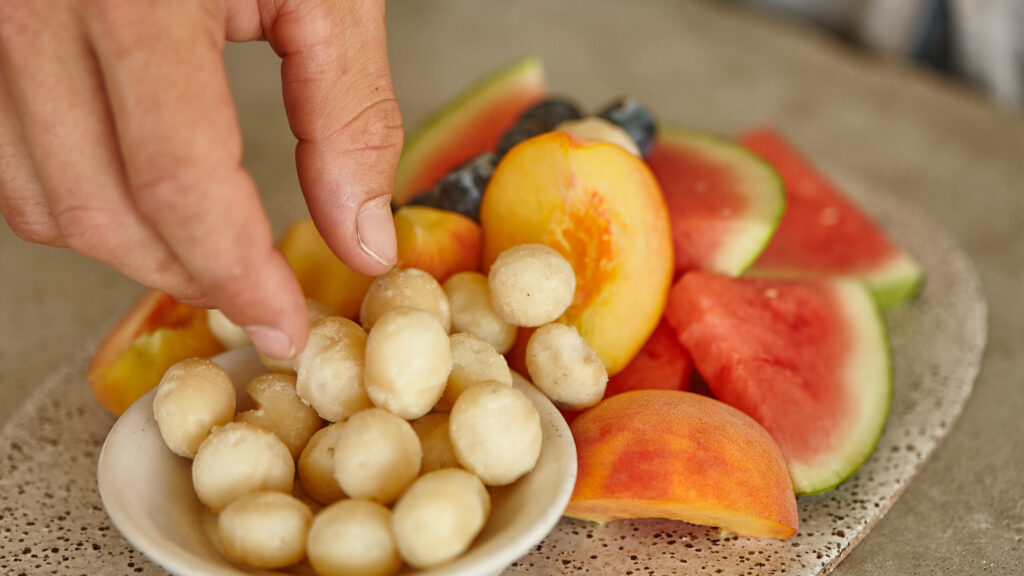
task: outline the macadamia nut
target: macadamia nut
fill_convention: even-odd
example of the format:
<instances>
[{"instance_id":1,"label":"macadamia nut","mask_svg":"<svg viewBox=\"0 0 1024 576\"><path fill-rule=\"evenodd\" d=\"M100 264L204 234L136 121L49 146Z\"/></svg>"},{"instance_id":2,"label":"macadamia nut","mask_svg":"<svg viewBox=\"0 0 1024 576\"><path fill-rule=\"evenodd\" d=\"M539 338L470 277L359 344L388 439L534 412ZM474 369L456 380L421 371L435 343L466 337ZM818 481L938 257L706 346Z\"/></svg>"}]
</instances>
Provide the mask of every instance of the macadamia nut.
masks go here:
<instances>
[{"instance_id":1,"label":"macadamia nut","mask_svg":"<svg viewBox=\"0 0 1024 576\"><path fill-rule=\"evenodd\" d=\"M534 468L540 453L542 436L540 416L536 408L526 395L517 389L497 382L484 382L470 387L461 394L453 406L449 420L449 432L456 456L463 467L477 475L487 485L508 485Z\"/></svg>"},{"instance_id":2,"label":"macadamia nut","mask_svg":"<svg viewBox=\"0 0 1024 576\"><path fill-rule=\"evenodd\" d=\"M490 512L490 499L486 488L477 477L467 471L455 468L447 468L425 474L415 482L395 505L393 513L393 528L399 552L403 559L416 568L426 568L438 565L459 556L468 548L485 524Z\"/></svg>"},{"instance_id":3,"label":"macadamia nut","mask_svg":"<svg viewBox=\"0 0 1024 576\"><path fill-rule=\"evenodd\" d=\"M450 304L452 323L452 332L465 332L470 333L489 343L501 354L508 352L514 344L517 334L517 327L507 322L497 314L491 304L490 292L487 286L487 277L476 271L467 271L454 274L442 284Z\"/></svg>"},{"instance_id":4,"label":"macadamia nut","mask_svg":"<svg viewBox=\"0 0 1024 576\"><path fill-rule=\"evenodd\" d=\"M488 285L493 309L506 321L517 326L531 327L538 326L558 319L572 303L576 286L575 274L571 265L562 255L552 248L539 244L524 244L509 248L500 254L491 266L488 276Z\"/></svg>"},{"instance_id":5,"label":"macadamia nut","mask_svg":"<svg viewBox=\"0 0 1024 576\"><path fill-rule=\"evenodd\" d=\"M346 496L334 476L334 453L337 439L345 422L338 422L320 429L312 436L300 454L297 465L298 477L303 490L313 499L323 504L329 504Z\"/></svg>"},{"instance_id":6,"label":"macadamia nut","mask_svg":"<svg viewBox=\"0 0 1024 576\"><path fill-rule=\"evenodd\" d=\"M217 521L218 534L225 554L233 561L257 568L270 569L283 568L297 563L305 557L306 540L313 516L309 508L293 496L279 492L255 492L240 497L227 506L220 514Z\"/></svg>"},{"instance_id":7,"label":"macadamia nut","mask_svg":"<svg viewBox=\"0 0 1024 576\"><path fill-rule=\"evenodd\" d=\"M414 431L420 439L423 457L421 467L421 473L425 473L440 469L460 466L453 449L448 428L449 415L441 412L431 413L411 422Z\"/></svg>"},{"instance_id":8,"label":"macadamia nut","mask_svg":"<svg viewBox=\"0 0 1024 576\"><path fill-rule=\"evenodd\" d=\"M230 320L219 309L211 309L207 311L207 322L211 332L216 340L226 349L234 349L244 347L251 344L251 339L245 331Z\"/></svg>"},{"instance_id":9,"label":"macadamia nut","mask_svg":"<svg viewBox=\"0 0 1024 576\"><path fill-rule=\"evenodd\" d=\"M367 337L365 331L353 321L336 316L324 318L312 324L306 347L296 360L297 373L296 392L301 399L315 409L322 419L334 422L344 419L372 405L363 384L364 360Z\"/></svg>"},{"instance_id":10,"label":"macadamia nut","mask_svg":"<svg viewBox=\"0 0 1024 576\"><path fill-rule=\"evenodd\" d=\"M255 407L236 416L236 420L260 426L273 432L288 446L293 458L297 458L313 434L323 426L323 422L314 409L301 401L295 390L296 376L288 374L275 373L262 375L255 378L247 385L247 392Z\"/></svg>"},{"instance_id":11,"label":"macadamia nut","mask_svg":"<svg viewBox=\"0 0 1024 576\"><path fill-rule=\"evenodd\" d=\"M356 414L344 423L336 441L334 453L334 475L343 491L354 498L367 498L386 504L393 503L417 477L421 468L422 450L419 439L409 422L385 410L377 408L371 408Z\"/></svg>"},{"instance_id":12,"label":"macadamia nut","mask_svg":"<svg viewBox=\"0 0 1024 576\"><path fill-rule=\"evenodd\" d=\"M231 422L225 425L214 428L206 439L200 444L193 461L192 470L193 485L200 502L215 511L220 511L232 501L247 493L264 490L286 492L291 492L295 470L294 462L287 446L273 433L265 429L243 422Z\"/></svg>"},{"instance_id":13,"label":"macadamia nut","mask_svg":"<svg viewBox=\"0 0 1024 576\"><path fill-rule=\"evenodd\" d=\"M608 379L607 371L600 357L572 325L553 323L541 327L532 334L526 346L526 365L533 383L559 407L571 410L579 410L595 405L604 395Z\"/></svg>"},{"instance_id":14,"label":"macadamia nut","mask_svg":"<svg viewBox=\"0 0 1024 576\"><path fill-rule=\"evenodd\" d=\"M283 373L296 373L296 368L297 358L278 359L267 356L261 352L258 353L261 361L265 367L274 372ZM314 300L306 298L308 318L311 325L316 322L327 317L336 315L330 308Z\"/></svg>"},{"instance_id":15,"label":"macadamia nut","mask_svg":"<svg viewBox=\"0 0 1024 576\"><path fill-rule=\"evenodd\" d=\"M214 426L225 424L233 419L236 403L235 389L229 377L219 365L207 359L193 358L180 361L169 368L162 377L153 400L153 411L161 436L171 451L180 456L188 458L194 457L199 446Z\"/></svg>"},{"instance_id":16,"label":"macadamia nut","mask_svg":"<svg viewBox=\"0 0 1024 576\"><path fill-rule=\"evenodd\" d=\"M429 412L443 394L452 365L451 351L448 334L434 316L426 312L410 308L397 308L382 315L370 331L366 342L364 380L366 391L374 405L388 410L405 419L415 419Z\"/></svg>"},{"instance_id":17,"label":"macadamia nut","mask_svg":"<svg viewBox=\"0 0 1024 576\"><path fill-rule=\"evenodd\" d=\"M389 576L401 569L402 561L398 553L392 529L392 512L381 504L363 499L351 499L337 502L319 512L315 517L307 539L307 557L315 572L321 576Z\"/></svg>"},{"instance_id":18,"label":"macadamia nut","mask_svg":"<svg viewBox=\"0 0 1024 576\"><path fill-rule=\"evenodd\" d=\"M596 141L612 143L621 147L634 156L641 157L641 153L636 143L628 133L617 125L603 118L596 116L590 116L580 119L563 121L555 127L554 131L563 131L585 141Z\"/></svg>"},{"instance_id":19,"label":"macadamia nut","mask_svg":"<svg viewBox=\"0 0 1024 576\"><path fill-rule=\"evenodd\" d=\"M500 354L488 343L468 333L455 333L450 338L452 357L452 366L442 398L438 401L435 410L449 411L458 397L468 387L477 383L489 380L512 386L512 376L505 357Z\"/></svg>"},{"instance_id":20,"label":"macadamia nut","mask_svg":"<svg viewBox=\"0 0 1024 576\"><path fill-rule=\"evenodd\" d=\"M451 318L449 302L443 289L436 279L425 271L413 268L401 269L396 268L376 278L371 285L362 303L360 311L360 323L367 331L371 330L382 315L395 308L406 307L424 311L433 315L439 322L446 333L451 331Z\"/></svg>"}]
</instances>

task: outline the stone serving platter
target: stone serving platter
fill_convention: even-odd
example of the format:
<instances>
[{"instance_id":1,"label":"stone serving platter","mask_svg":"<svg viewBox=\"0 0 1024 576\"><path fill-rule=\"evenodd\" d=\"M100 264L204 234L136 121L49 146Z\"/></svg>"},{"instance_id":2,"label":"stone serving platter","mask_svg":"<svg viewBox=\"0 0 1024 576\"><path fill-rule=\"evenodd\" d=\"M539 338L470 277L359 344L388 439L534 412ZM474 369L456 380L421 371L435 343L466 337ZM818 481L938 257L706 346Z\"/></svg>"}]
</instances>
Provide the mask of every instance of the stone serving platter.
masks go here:
<instances>
[{"instance_id":1,"label":"stone serving platter","mask_svg":"<svg viewBox=\"0 0 1024 576\"><path fill-rule=\"evenodd\" d=\"M837 182L922 264L927 278L915 302L886 314L893 351L894 394L890 419L874 454L855 476L831 493L799 497L800 529L787 541L736 538L713 529L664 520L620 521L598 526L564 518L542 542L504 571L506 575L575 573L661 576L693 574L812 576L827 574L857 544L886 513L952 427L967 400L980 365L986 337L986 308L978 274L951 234L911 206L835 174ZM100 449L114 420L93 401L84 377L94 343L84 347L34 393L0 432L0 574L166 574L135 549L112 526L97 494L96 465Z\"/></svg>"}]
</instances>

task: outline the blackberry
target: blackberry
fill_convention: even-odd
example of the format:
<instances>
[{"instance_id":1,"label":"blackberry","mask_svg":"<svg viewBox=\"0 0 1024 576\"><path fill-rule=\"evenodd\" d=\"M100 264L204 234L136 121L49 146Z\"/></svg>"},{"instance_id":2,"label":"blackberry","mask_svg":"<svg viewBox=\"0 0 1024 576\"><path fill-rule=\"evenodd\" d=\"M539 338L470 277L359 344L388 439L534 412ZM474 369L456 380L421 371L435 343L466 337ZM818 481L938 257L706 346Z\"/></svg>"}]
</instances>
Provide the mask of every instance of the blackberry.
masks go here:
<instances>
[{"instance_id":1,"label":"blackberry","mask_svg":"<svg viewBox=\"0 0 1024 576\"><path fill-rule=\"evenodd\" d=\"M617 125L627 132L637 145L643 156L647 155L654 143L657 130L656 122L648 110L637 101L632 98L627 97L615 101L599 113L599 116Z\"/></svg>"},{"instance_id":2,"label":"blackberry","mask_svg":"<svg viewBox=\"0 0 1024 576\"><path fill-rule=\"evenodd\" d=\"M525 140L552 130L560 123L567 120L576 120L582 118L582 113L577 105L568 99L560 98L548 98L529 108L520 116L515 125L506 131L502 136L497 146L496 152L499 158L504 156L507 151L517 144Z\"/></svg>"},{"instance_id":3,"label":"blackberry","mask_svg":"<svg viewBox=\"0 0 1024 576\"><path fill-rule=\"evenodd\" d=\"M466 162L448 173L438 181L432 189L414 198L409 204L428 206L458 213L479 222L479 211L484 191L497 163L497 158L494 153L486 152Z\"/></svg>"}]
</instances>

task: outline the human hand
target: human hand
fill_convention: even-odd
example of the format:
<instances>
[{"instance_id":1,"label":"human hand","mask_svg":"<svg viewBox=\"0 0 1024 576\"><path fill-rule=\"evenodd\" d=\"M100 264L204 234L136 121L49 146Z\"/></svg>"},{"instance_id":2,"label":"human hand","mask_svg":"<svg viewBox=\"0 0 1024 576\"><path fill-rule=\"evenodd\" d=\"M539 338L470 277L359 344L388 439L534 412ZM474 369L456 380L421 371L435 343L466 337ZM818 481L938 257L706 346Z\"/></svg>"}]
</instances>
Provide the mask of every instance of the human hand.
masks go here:
<instances>
[{"instance_id":1,"label":"human hand","mask_svg":"<svg viewBox=\"0 0 1024 576\"><path fill-rule=\"evenodd\" d=\"M304 297L286 261L274 246L271 228L250 175L242 168L242 139L222 61L224 41L266 40L282 59L283 98L290 125L298 140L296 160L300 184L316 225L332 249L355 270L376 276L394 265L397 253L389 201L403 134L387 61L383 0L159 0L37 1L0 0L0 211L17 235L32 242L68 247L115 267L135 280L164 291L187 304L216 307L247 331L264 354L288 358L304 348L308 330Z\"/></svg>"}]
</instances>

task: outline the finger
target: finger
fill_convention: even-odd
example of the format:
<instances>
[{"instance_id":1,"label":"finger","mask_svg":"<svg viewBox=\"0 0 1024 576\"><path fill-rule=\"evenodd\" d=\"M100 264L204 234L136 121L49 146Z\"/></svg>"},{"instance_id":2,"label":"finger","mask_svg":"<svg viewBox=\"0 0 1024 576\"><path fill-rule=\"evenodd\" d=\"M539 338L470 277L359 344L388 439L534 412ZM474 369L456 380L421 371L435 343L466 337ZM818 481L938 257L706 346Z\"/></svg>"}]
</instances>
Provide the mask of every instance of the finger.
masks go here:
<instances>
[{"instance_id":1,"label":"finger","mask_svg":"<svg viewBox=\"0 0 1024 576\"><path fill-rule=\"evenodd\" d=\"M40 212L39 203L44 201L63 241L77 251L113 266L136 280L162 290L187 303L204 303L201 291L178 260L135 209L127 195L122 170L98 73L73 13L48 10L40 3L22 3L11 6L2 31L4 42L4 68L10 83L12 100L23 123L26 147L38 177L39 189L23 188L23 196L12 200Z\"/></svg>"},{"instance_id":2,"label":"finger","mask_svg":"<svg viewBox=\"0 0 1024 576\"><path fill-rule=\"evenodd\" d=\"M282 58L282 79L285 105L292 131L300 140L295 153L300 183L316 225L332 249L351 267L368 274L381 274L395 264L397 251L390 201L395 171L403 142L402 120L393 90L387 56L383 0L356 0L348 2L317 1L284 3L278 12L265 11L264 29L273 48Z\"/></svg>"},{"instance_id":3,"label":"finger","mask_svg":"<svg viewBox=\"0 0 1024 576\"><path fill-rule=\"evenodd\" d=\"M305 302L291 268L274 246L271 229L252 180L241 164L241 136L221 58L224 40L224 15L217 3L200 0L162 0L158 1L96 3L87 21L109 97L131 194L138 207L204 290L204 294L236 324L245 327L264 354L279 358L290 357L303 348L308 330Z\"/></svg>"},{"instance_id":4,"label":"finger","mask_svg":"<svg viewBox=\"0 0 1024 576\"><path fill-rule=\"evenodd\" d=\"M55 246L65 246L64 242L47 203L46 198L39 184L28 150L22 127L7 91L5 79L0 73L0 211L13 231L20 237L31 242Z\"/></svg>"}]
</instances>

